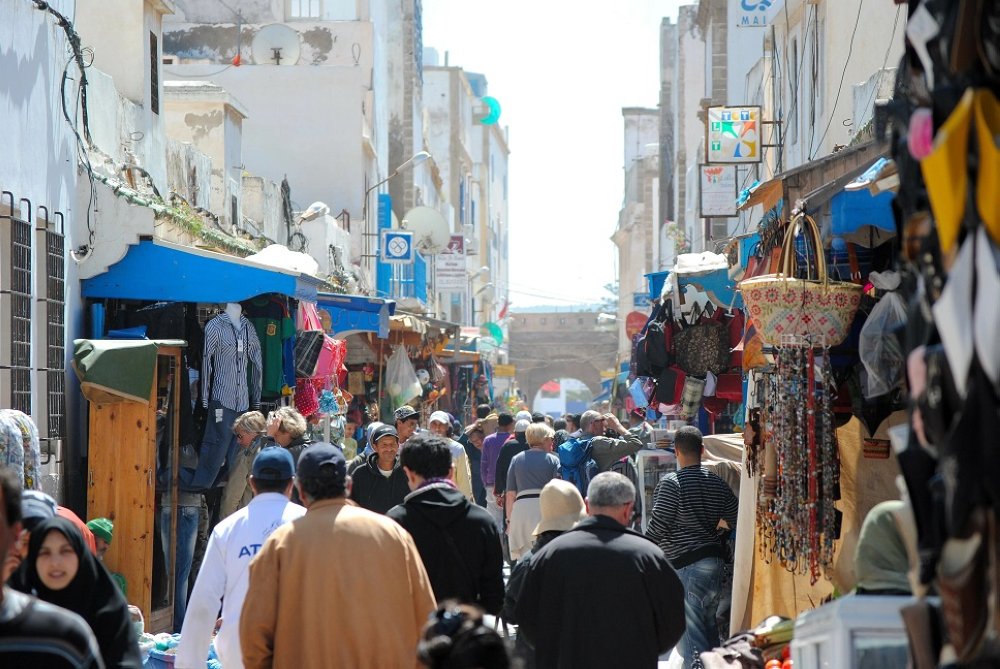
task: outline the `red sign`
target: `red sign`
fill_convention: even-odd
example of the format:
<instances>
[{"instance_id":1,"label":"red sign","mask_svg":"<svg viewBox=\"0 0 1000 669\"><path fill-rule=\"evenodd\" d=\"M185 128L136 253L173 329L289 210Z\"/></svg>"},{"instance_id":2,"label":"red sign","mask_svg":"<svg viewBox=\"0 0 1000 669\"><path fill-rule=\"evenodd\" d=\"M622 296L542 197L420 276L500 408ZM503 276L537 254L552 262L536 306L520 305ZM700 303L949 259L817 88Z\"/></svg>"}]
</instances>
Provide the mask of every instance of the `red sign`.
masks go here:
<instances>
[{"instance_id":1,"label":"red sign","mask_svg":"<svg viewBox=\"0 0 1000 669\"><path fill-rule=\"evenodd\" d=\"M625 323L625 328L627 336L631 338L640 332L648 319L648 315L634 310L627 315Z\"/></svg>"}]
</instances>

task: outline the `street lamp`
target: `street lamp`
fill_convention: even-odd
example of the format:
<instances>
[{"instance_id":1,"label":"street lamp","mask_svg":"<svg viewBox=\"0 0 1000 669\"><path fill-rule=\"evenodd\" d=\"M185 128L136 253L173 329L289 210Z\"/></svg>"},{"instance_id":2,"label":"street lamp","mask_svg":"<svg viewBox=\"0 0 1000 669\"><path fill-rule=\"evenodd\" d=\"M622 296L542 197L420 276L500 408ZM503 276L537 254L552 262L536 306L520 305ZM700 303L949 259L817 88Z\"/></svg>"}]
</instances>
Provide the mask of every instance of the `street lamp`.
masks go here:
<instances>
[{"instance_id":1,"label":"street lamp","mask_svg":"<svg viewBox=\"0 0 1000 669\"><path fill-rule=\"evenodd\" d=\"M469 310L468 319L470 327L475 325L474 298L483 291L482 287L479 292L473 293L473 285L476 279L489 273L491 267L484 265L477 271L468 273L468 286L467 305Z\"/></svg>"},{"instance_id":2,"label":"street lamp","mask_svg":"<svg viewBox=\"0 0 1000 669\"><path fill-rule=\"evenodd\" d=\"M370 238L377 235L370 232L370 224L368 214L368 203L370 193L402 172L422 163L431 158L431 154L426 151L421 151L416 154L401 164L385 178L371 186L365 191L363 203L364 235L366 242L365 247L366 253L364 257L368 259L368 266L370 269L371 263L371 259L375 254L371 252L370 246L369 242Z\"/></svg>"}]
</instances>

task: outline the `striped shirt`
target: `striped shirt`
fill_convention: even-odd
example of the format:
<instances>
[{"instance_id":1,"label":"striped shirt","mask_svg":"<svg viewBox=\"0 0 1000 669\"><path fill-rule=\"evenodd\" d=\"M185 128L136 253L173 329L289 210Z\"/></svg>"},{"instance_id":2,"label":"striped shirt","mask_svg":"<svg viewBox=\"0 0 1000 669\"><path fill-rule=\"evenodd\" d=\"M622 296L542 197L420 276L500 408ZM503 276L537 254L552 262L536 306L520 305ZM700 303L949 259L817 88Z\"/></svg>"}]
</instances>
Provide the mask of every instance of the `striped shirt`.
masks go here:
<instances>
[{"instance_id":1,"label":"striped shirt","mask_svg":"<svg viewBox=\"0 0 1000 669\"><path fill-rule=\"evenodd\" d=\"M262 360L261 347L256 331L245 316L241 316L238 332L229 315L223 312L208 322L205 328L205 339L202 376L202 404L207 407L210 399L218 402L225 408L239 412L245 411L249 408L258 409L260 405L262 374ZM248 364L254 369L248 375Z\"/></svg>"},{"instance_id":2,"label":"striped shirt","mask_svg":"<svg viewBox=\"0 0 1000 669\"><path fill-rule=\"evenodd\" d=\"M652 511L645 536L657 543L671 562L693 551L719 545L718 534L715 530L720 520L725 520L731 529L736 527L738 501L729 486L719 477L701 465L692 465L662 476L654 491Z\"/></svg>"}]
</instances>

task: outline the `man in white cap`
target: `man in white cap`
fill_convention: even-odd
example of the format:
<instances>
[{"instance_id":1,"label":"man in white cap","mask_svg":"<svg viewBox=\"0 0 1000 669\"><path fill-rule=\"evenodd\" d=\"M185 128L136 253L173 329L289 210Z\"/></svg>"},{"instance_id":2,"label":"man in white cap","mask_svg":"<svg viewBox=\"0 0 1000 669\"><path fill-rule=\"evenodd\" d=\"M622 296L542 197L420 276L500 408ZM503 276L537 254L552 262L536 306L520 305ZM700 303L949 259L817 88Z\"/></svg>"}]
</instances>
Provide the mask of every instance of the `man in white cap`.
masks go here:
<instances>
[{"instance_id":1,"label":"man in white cap","mask_svg":"<svg viewBox=\"0 0 1000 669\"><path fill-rule=\"evenodd\" d=\"M451 438L449 433L451 429L451 417L446 412L438 410L432 413L429 418L428 427L430 432L445 439L451 452L455 468L454 477L457 487L470 501L475 502L469 465L468 456L463 446Z\"/></svg>"}]
</instances>

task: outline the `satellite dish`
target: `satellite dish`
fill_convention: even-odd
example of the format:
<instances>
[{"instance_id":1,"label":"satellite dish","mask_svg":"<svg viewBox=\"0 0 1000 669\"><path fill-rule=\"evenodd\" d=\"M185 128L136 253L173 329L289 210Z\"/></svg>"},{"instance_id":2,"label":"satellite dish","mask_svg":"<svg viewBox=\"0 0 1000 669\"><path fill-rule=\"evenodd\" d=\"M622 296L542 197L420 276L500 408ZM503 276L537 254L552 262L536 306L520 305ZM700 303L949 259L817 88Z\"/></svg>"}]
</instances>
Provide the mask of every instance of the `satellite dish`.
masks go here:
<instances>
[{"instance_id":1,"label":"satellite dish","mask_svg":"<svg viewBox=\"0 0 1000 669\"><path fill-rule=\"evenodd\" d=\"M269 24L261 28L254 37L251 44L251 55L255 64L283 65L297 65L301 50L299 33L287 25L281 24Z\"/></svg>"},{"instance_id":2,"label":"satellite dish","mask_svg":"<svg viewBox=\"0 0 1000 669\"><path fill-rule=\"evenodd\" d=\"M418 206L405 213L401 228L414 233L414 246L422 255L435 255L440 253L448 247L450 240L450 229L447 221L441 213L432 208L424 206Z\"/></svg>"}]
</instances>

